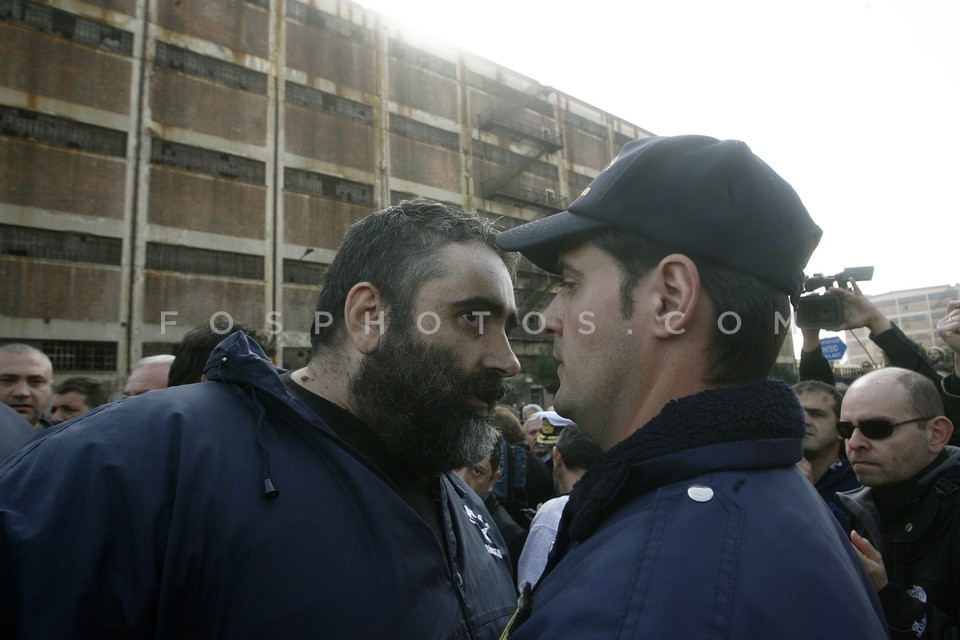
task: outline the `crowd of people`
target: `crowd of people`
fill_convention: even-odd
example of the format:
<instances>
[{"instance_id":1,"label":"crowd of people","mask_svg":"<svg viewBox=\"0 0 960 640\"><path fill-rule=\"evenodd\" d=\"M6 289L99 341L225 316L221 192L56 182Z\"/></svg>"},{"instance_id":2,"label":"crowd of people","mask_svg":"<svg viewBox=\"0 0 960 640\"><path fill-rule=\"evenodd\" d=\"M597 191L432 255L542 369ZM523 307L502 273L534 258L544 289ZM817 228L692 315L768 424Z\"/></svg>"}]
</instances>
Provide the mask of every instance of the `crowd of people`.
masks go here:
<instances>
[{"instance_id":1,"label":"crowd of people","mask_svg":"<svg viewBox=\"0 0 960 640\"><path fill-rule=\"evenodd\" d=\"M49 357L22 343L0 349L0 634L6 638L659 638L960 638L960 448L952 446L960 399L960 365L948 365L948 350L921 352L851 284L826 292L843 300L845 328L867 327L891 363L838 386L819 348L819 330L805 330L799 384L769 378L785 336L775 325L800 296L804 269L822 234L791 186L742 142L673 135L629 142L566 211L501 232L487 217L419 197L371 214L351 227L326 274L316 307L333 321L313 328L311 359L295 372L275 367L271 340L244 326L228 335L206 324L188 333L174 355L146 358L132 367L120 401L110 402L97 380L75 377L56 382ZM509 337L519 320L514 294L518 254L561 280L543 315L561 380L552 407L504 405L510 379L521 370ZM954 301L937 327L949 351L960 352L960 301Z\"/></svg>"}]
</instances>

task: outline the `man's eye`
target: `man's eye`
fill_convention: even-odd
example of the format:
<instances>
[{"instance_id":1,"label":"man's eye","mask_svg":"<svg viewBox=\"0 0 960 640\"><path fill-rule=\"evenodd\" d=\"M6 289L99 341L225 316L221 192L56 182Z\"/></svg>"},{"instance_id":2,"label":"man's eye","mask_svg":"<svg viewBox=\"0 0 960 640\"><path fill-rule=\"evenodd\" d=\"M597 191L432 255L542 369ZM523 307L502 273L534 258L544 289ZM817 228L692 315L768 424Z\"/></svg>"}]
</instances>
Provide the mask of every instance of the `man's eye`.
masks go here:
<instances>
[{"instance_id":1,"label":"man's eye","mask_svg":"<svg viewBox=\"0 0 960 640\"><path fill-rule=\"evenodd\" d=\"M565 278L565 279L555 283L552 288L552 293L557 294L565 290L569 291L575 286L576 282L570 279Z\"/></svg>"},{"instance_id":2,"label":"man's eye","mask_svg":"<svg viewBox=\"0 0 960 640\"><path fill-rule=\"evenodd\" d=\"M490 316L490 312L478 311L472 311L461 314L461 318L470 326L474 328L479 328L483 326L484 318Z\"/></svg>"}]
</instances>

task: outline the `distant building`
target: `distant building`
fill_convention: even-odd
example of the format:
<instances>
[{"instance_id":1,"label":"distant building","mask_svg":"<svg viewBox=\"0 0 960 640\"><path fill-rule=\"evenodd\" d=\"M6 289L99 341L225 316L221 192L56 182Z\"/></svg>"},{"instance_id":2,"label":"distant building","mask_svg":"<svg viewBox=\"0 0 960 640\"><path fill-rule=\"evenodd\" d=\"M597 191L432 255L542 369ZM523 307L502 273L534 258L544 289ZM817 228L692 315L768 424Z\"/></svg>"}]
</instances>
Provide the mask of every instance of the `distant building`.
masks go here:
<instances>
[{"instance_id":1,"label":"distant building","mask_svg":"<svg viewBox=\"0 0 960 640\"><path fill-rule=\"evenodd\" d=\"M927 349L933 346L945 347L945 343L939 338L936 329L937 321L946 315L946 309L949 302L960 299L960 285L955 284L890 292L868 297L884 315L900 327L903 332L915 342ZM845 332L848 349L848 363L857 365L871 357L876 363L884 362L882 350L869 340L869 331L865 329ZM854 332L866 349L858 343Z\"/></svg>"},{"instance_id":2,"label":"distant building","mask_svg":"<svg viewBox=\"0 0 960 640\"><path fill-rule=\"evenodd\" d=\"M519 74L443 42L411 39L398 25L348 0L208 0L182 3L139 0L34 1L0 2L0 211L0 339L35 343L52 357L57 374L84 372L117 381L142 356L172 351L185 332L214 315L265 329L284 329L278 348L282 365L294 367L306 361L318 284L349 224L413 193L484 212L511 226L566 208L626 141L651 135L642 128ZM523 312L541 309L548 298L547 277L527 262L516 293ZM549 349L532 318L514 344L525 367Z\"/></svg>"}]
</instances>

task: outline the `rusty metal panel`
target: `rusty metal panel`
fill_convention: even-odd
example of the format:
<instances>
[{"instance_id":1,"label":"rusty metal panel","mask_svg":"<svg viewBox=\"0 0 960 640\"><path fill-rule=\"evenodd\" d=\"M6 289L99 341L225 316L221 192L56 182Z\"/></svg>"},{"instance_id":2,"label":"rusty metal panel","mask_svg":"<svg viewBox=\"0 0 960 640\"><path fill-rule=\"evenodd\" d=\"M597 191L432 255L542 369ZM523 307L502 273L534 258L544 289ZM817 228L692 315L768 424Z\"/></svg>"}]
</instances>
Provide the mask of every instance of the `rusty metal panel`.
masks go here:
<instances>
[{"instance_id":1,"label":"rusty metal panel","mask_svg":"<svg viewBox=\"0 0 960 640\"><path fill-rule=\"evenodd\" d=\"M313 286L283 285L283 312L282 321L284 331L299 332L310 332L314 321L314 313L320 289L319 284Z\"/></svg>"},{"instance_id":2,"label":"rusty metal panel","mask_svg":"<svg viewBox=\"0 0 960 640\"><path fill-rule=\"evenodd\" d=\"M0 287L0 306L6 316L24 318L45 318L97 322L118 318L120 293L120 273L118 268L84 264L56 263L26 258L0 256L0 282L17 283L17 286Z\"/></svg>"},{"instance_id":3,"label":"rusty metal panel","mask_svg":"<svg viewBox=\"0 0 960 640\"><path fill-rule=\"evenodd\" d=\"M318 287L322 282L329 265L315 262L310 262L302 260L283 259L283 283L288 284L297 284L309 287Z\"/></svg>"},{"instance_id":4,"label":"rusty metal panel","mask_svg":"<svg viewBox=\"0 0 960 640\"><path fill-rule=\"evenodd\" d=\"M327 198L284 192L284 242L320 248L338 249L350 225L366 216L371 210L370 206L352 204Z\"/></svg>"},{"instance_id":5,"label":"rusty metal panel","mask_svg":"<svg viewBox=\"0 0 960 640\"><path fill-rule=\"evenodd\" d=\"M285 150L290 153L335 164L373 172L375 166L374 145L375 129L359 122L296 106L287 106L285 112Z\"/></svg>"},{"instance_id":6,"label":"rusty metal panel","mask_svg":"<svg viewBox=\"0 0 960 640\"><path fill-rule=\"evenodd\" d=\"M560 113L564 124L568 125L567 132L572 133L571 128L575 128L599 138L604 139L607 137L607 129L604 125L569 111L564 110Z\"/></svg>"},{"instance_id":7,"label":"rusty metal panel","mask_svg":"<svg viewBox=\"0 0 960 640\"><path fill-rule=\"evenodd\" d=\"M390 135L391 176L455 192L460 191L460 154L431 145L422 143L396 135Z\"/></svg>"},{"instance_id":8,"label":"rusty metal panel","mask_svg":"<svg viewBox=\"0 0 960 640\"><path fill-rule=\"evenodd\" d=\"M246 282L230 279L163 272L147 271L145 283L144 324L160 324L162 311L179 313L175 318L178 325L191 327L210 322L210 317L219 312L229 313L235 322L252 326L262 326L266 316L262 283Z\"/></svg>"},{"instance_id":9,"label":"rusty metal panel","mask_svg":"<svg viewBox=\"0 0 960 640\"><path fill-rule=\"evenodd\" d=\"M148 220L160 225L239 237L262 239L265 233L264 213L265 195L263 187L155 166L150 173L149 205Z\"/></svg>"},{"instance_id":10,"label":"rusty metal panel","mask_svg":"<svg viewBox=\"0 0 960 640\"><path fill-rule=\"evenodd\" d=\"M567 127L566 136L567 134L566 160L573 164L590 167L601 168L609 161L609 143L604 139L598 138L573 127Z\"/></svg>"},{"instance_id":11,"label":"rusty metal panel","mask_svg":"<svg viewBox=\"0 0 960 640\"><path fill-rule=\"evenodd\" d=\"M0 182L0 202L119 220L123 218L125 183L125 164L123 159L114 159L36 144L30 142L0 138L0 164L4 177Z\"/></svg>"},{"instance_id":12,"label":"rusty metal panel","mask_svg":"<svg viewBox=\"0 0 960 640\"><path fill-rule=\"evenodd\" d=\"M124 13L131 16L135 15L137 4L137 0L85 0L86 3L92 5L119 12Z\"/></svg>"},{"instance_id":13,"label":"rusty metal panel","mask_svg":"<svg viewBox=\"0 0 960 640\"><path fill-rule=\"evenodd\" d=\"M459 88L456 81L445 78L415 66L391 59L389 63L389 89L390 93L389 98L401 104L437 115L456 122L459 118Z\"/></svg>"},{"instance_id":14,"label":"rusty metal panel","mask_svg":"<svg viewBox=\"0 0 960 640\"><path fill-rule=\"evenodd\" d=\"M267 113L268 97L219 85L166 70L158 70L154 78L151 100L153 119L162 125L178 127L249 144L264 145L266 141Z\"/></svg>"},{"instance_id":15,"label":"rusty metal panel","mask_svg":"<svg viewBox=\"0 0 960 640\"><path fill-rule=\"evenodd\" d=\"M457 80L457 63L426 52L418 48L391 38L388 44L389 55L408 64L454 80Z\"/></svg>"},{"instance_id":16,"label":"rusty metal panel","mask_svg":"<svg viewBox=\"0 0 960 640\"><path fill-rule=\"evenodd\" d=\"M4 62L0 66L0 85L33 94L68 101L117 113L129 112L131 62L121 57L74 44L54 37L0 23L0 57Z\"/></svg>"},{"instance_id":17,"label":"rusty metal panel","mask_svg":"<svg viewBox=\"0 0 960 640\"><path fill-rule=\"evenodd\" d=\"M160 27L220 44L236 52L250 54L263 59L269 59L269 11L248 3L231 0L204 0L200 2L176 2L164 0L157 3L157 20Z\"/></svg>"},{"instance_id":18,"label":"rusty metal panel","mask_svg":"<svg viewBox=\"0 0 960 640\"><path fill-rule=\"evenodd\" d=\"M375 93L375 53L372 46L342 36L328 30L290 20L286 24L287 30L286 65L304 72L313 77L318 77L371 94Z\"/></svg>"}]
</instances>

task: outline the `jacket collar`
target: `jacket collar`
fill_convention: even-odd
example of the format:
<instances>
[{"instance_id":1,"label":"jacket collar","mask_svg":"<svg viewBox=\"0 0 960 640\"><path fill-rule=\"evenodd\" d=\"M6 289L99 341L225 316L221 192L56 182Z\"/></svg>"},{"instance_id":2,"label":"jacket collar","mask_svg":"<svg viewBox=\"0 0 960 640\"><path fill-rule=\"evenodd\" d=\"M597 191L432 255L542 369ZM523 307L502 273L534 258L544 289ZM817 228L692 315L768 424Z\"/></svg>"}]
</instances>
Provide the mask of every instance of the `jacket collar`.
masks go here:
<instances>
[{"instance_id":1,"label":"jacket collar","mask_svg":"<svg viewBox=\"0 0 960 640\"><path fill-rule=\"evenodd\" d=\"M738 387L709 389L668 403L660 414L603 455L575 486L564 515L572 541L586 538L603 519L628 500L660 487L709 472L727 468L758 469L795 464L801 459L804 428L803 411L791 387L781 381L763 380Z\"/></svg>"},{"instance_id":2,"label":"jacket collar","mask_svg":"<svg viewBox=\"0 0 960 640\"><path fill-rule=\"evenodd\" d=\"M837 494L839 501L865 529L872 543L882 554L886 548L885 529L891 537L891 542L909 542L923 536L939 514L940 497L957 490L957 485L940 476L949 475L954 478L960 468L960 447L949 446L944 449L945 456L938 457L936 462L913 478L897 485L908 503L905 509L888 502L896 491L893 487L886 489L885 513L881 514L876 499L878 491L872 487L864 486L857 489ZM887 511L892 505L897 513ZM944 487L937 487L940 480L944 482Z\"/></svg>"}]
</instances>

